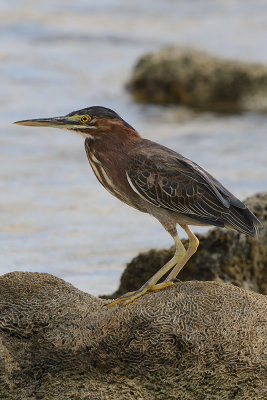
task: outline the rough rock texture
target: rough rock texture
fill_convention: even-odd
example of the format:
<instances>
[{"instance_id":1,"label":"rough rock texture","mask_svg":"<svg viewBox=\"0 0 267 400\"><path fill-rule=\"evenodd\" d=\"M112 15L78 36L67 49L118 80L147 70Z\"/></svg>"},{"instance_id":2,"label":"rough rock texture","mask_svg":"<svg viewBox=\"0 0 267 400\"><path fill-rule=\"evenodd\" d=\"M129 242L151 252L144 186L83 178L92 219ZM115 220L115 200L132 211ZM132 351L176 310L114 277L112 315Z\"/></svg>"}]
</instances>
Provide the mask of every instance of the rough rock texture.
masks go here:
<instances>
[{"instance_id":1,"label":"rough rock texture","mask_svg":"<svg viewBox=\"0 0 267 400\"><path fill-rule=\"evenodd\" d=\"M250 289L263 294L267 294L267 192L263 192L248 198L245 202L263 224L263 228L256 239L231 231L227 231L219 228L213 229L206 234L202 235L197 235L200 241L200 244L197 252L189 261L178 276L182 281L195 279L200 280L211 280L229 282L246 289ZM174 252L174 246L167 250L151 250L136 257L128 264L121 278L120 286L116 292L110 297L115 298L129 291L138 289L145 282L163 265L171 258ZM183 240L186 248L188 241Z\"/></svg>"},{"instance_id":2,"label":"rough rock texture","mask_svg":"<svg viewBox=\"0 0 267 400\"><path fill-rule=\"evenodd\" d=\"M261 244L267 248L267 191L259 193L258 193L246 199L244 202L249 208L260 220L263 226L259 233L257 237L257 239Z\"/></svg>"},{"instance_id":3,"label":"rough rock texture","mask_svg":"<svg viewBox=\"0 0 267 400\"><path fill-rule=\"evenodd\" d=\"M267 66L255 64L224 60L197 50L172 47L167 47L153 54L149 54L141 58L135 67L131 79L127 86L138 101L159 104L179 104L203 110L210 110L228 112L236 112L242 110L256 110L267 111L266 95L267 91Z\"/></svg>"},{"instance_id":4,"label":"rough rock texture","mask_svg":"<svg viewBox=\"0 0 267 400\"><path fill-rule=\"evenodd\" d=\"M71 285L49 274L14 272L0 277L0 398L14 400L58 399L87 400L212 400L218 399L223 400L236 399L263 400L267 398L267 297L230 285L214 282L183 282L157 293L149 293L126 307L119 306L109 309L103 306L109 302L92 296L76 289Z\"/></svg>"}]
</instances>

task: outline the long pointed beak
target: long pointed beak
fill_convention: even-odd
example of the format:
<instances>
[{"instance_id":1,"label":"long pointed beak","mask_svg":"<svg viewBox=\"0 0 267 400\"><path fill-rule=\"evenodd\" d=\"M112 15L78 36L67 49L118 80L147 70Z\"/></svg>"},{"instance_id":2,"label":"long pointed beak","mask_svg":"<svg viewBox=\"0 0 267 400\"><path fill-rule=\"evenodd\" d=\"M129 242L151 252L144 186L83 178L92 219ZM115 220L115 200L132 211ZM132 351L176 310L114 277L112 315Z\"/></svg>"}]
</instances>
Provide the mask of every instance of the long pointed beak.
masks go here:
<instances>
[{"instance_id":1,"label":"long pointed beak","mask_svg":"<svg viewBox=\"0 0 267 400\"><path fill-rule=\"evenodd\" d=\"M23 120L14 122L14 124L28 126L52 127L61 128L66 128L74 124L74 123L67 118L65 117L56 117L52 118L47 118L35 119Z\"/></svg>"}]
</instances>

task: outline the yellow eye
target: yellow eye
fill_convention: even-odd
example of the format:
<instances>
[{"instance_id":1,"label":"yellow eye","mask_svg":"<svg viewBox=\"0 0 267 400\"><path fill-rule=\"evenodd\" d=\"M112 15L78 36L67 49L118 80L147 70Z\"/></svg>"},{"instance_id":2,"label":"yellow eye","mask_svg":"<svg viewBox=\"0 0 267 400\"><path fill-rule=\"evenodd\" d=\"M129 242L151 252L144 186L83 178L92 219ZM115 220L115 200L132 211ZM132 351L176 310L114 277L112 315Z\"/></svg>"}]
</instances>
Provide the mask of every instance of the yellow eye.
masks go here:
<instances>
[{"instance_id":1,"label":"yellow eye","mask_svg":"<svg viewBox=\"0 0 267 400\"><path fill-rule=\"evenodd\" d=\"M90 119L89 116L85 115L81 117L81 122L85 123L89 122Z\"/></svg>"}]
</instances>

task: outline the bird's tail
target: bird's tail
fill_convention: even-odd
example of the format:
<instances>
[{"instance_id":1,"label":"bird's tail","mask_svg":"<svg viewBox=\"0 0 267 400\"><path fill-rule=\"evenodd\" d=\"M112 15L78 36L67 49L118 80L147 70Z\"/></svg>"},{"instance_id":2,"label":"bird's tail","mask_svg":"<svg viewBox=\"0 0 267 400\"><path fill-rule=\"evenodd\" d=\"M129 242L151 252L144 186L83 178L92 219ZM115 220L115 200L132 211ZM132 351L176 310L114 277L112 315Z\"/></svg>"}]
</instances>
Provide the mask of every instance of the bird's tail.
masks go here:
<instances>
[{"instance_id":1,"label":"bird's tail","mask_svg":"<svg viewBox=\"0 0 267 400\"><path fill-rule=\"evenodd\" d=\"M231 205L226 215L224 215L225 222L225 226L228 226L248 235L255 237L262 226L261 222L257 218L247 207L241 208Z\"/></svg>"}]
</instances>

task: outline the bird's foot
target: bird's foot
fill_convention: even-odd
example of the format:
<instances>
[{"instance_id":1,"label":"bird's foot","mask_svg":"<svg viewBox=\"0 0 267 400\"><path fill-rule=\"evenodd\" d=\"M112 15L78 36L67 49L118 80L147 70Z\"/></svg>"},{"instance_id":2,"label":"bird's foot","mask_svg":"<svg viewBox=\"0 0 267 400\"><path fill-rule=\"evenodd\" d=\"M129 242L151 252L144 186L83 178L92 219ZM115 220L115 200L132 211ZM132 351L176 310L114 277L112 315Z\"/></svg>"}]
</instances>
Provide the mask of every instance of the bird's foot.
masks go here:
<instances>
[{"instance_id":1,"label":"bird's foot","mask_svg":"<svg viewBox=\"0 0 267 400\"><path fill-rule=\"evenodd\" d=\"M164 282L151 286L144 284L141 288L134 292L129 292L123 295L106 306L109 308L121 302L123 306L127 305L143 295L148 292L158 291L173 285L174 284L171 280L170 282Z\"/></svg>"}]
</instances>

